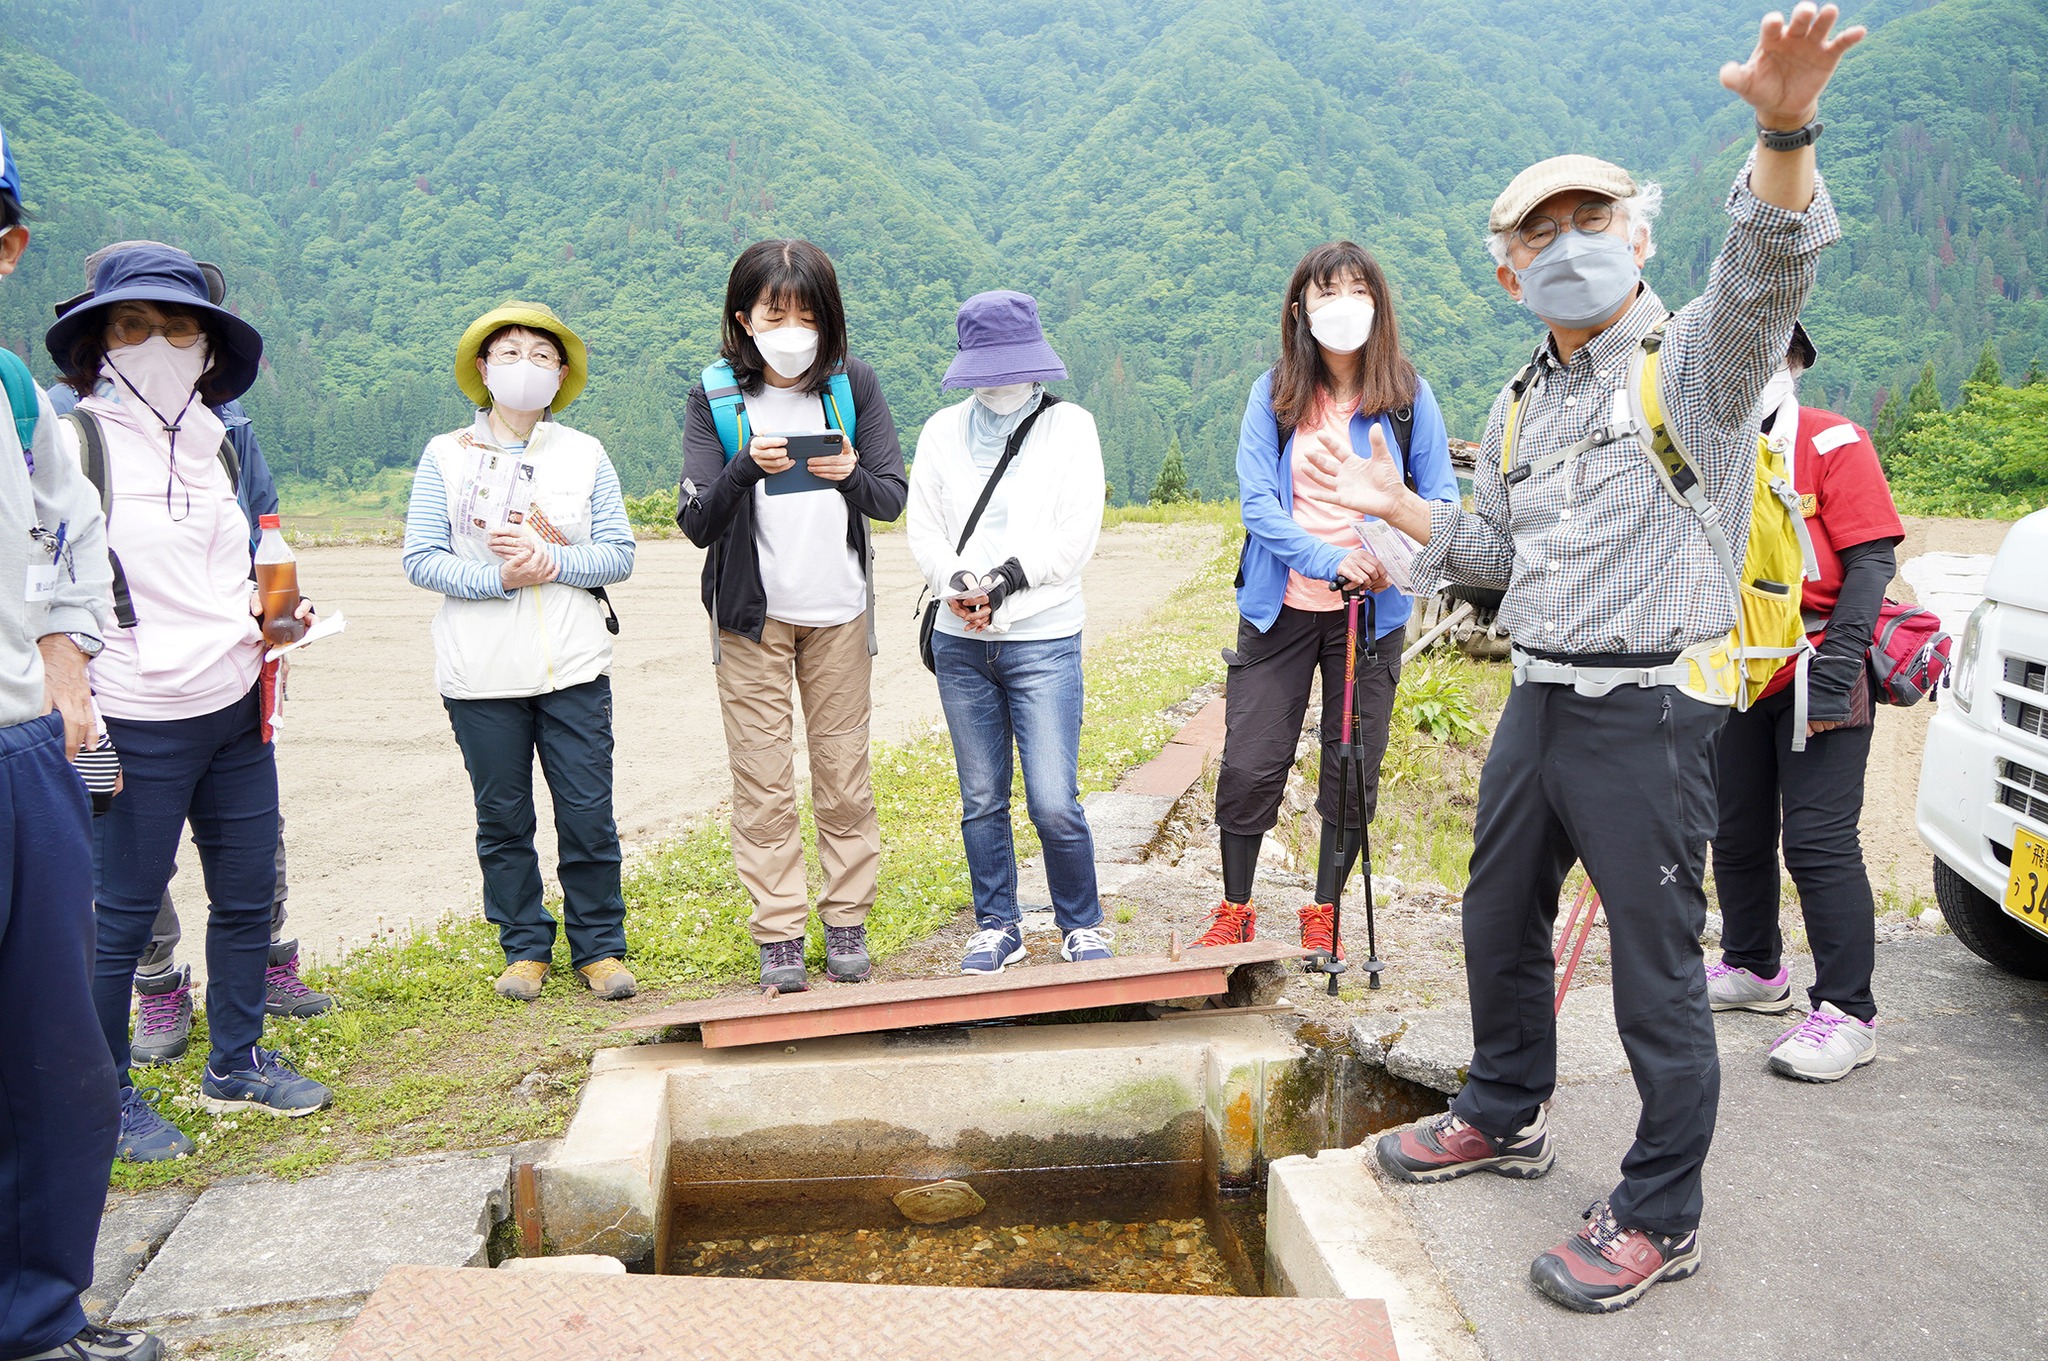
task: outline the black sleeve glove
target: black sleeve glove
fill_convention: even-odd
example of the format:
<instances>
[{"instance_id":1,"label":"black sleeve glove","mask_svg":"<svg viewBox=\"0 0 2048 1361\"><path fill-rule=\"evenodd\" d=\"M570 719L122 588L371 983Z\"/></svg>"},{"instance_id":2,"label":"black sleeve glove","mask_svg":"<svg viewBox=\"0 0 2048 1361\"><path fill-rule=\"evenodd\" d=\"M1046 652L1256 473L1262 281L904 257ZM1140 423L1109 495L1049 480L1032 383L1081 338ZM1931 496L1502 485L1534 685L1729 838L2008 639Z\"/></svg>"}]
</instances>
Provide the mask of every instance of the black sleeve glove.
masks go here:
<instances>
[{"instance_id":1,"label":"black sleeve glove","mask_svg":"<svg viewBox=\"0 0 2048 1361\"><path fill-rule=\"evenodd\" d=\"M1896 573L1895 540L1881 539L1839 549L1844 575L1835 610L1830 617L1823 642L1811 664L1809 687L1809 718L1814 721L1843 722L1849 718L1853 687L1861 674L1887 587Z\"/></svg>"},{"instance_id":2,"label":"black sleeve glove","mask_svg":"<svg viewBox=\"0 0 2048 1361\"><path fill-rule=\"evenodd\" d=\"M1028 588L1028 583L1023 569L1014 555L992 571L988 578L989 608L992 614L1010 595Z\"/></svg>"}]
</instances>

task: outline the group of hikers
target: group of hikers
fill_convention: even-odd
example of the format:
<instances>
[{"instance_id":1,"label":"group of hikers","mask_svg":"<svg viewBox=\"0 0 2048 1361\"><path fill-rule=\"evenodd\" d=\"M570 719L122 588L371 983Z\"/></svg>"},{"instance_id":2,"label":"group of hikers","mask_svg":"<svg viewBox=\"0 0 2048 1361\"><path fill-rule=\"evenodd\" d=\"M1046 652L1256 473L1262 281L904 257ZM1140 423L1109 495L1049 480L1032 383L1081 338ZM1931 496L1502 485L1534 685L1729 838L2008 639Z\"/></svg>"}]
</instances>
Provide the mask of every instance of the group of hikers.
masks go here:
<instances>
[{"instance_id":1,"label":"group of hikers","mask_svg":"<svg viewBox=\"0 0 2048 1361\"><path fill-rule=\"evenodd\" d=\"M1224 887L1198 945L1255 938L1254 877L1321 676L1321 869L1297 930L1311 958L1342 957L1333 910L1371 819L1413 597L1445 580L1501 590L1516 679L1484 766L1463 915L1474 1046L1468 1080L1445 1114L1378 1139L1379 1167L1405 1181L1548 1172L1556 1065L1551 934L1566 873L1581 862L1606 901L1617 1021L1644 1109L1618 1185L1531 1268L1535 1286L1569 1308L1605 1313L1700 1267L1701 1174L1719 1098L1713 1010L1794 1005L1779 926L1778 845L1798 887L1819 978L1768 1062L1790 1076L1828 1082L1874 1058L1873 907L1856 834L1873 703L1863 659L1903 530L1864 432L1796 399L1815 348L1797 322L1821 252L1841 234L1813 157L1819 95L1860 28L1832 34L1835 8L1801 4L1721 79L1756 110L1758 143L1727 196L1732 225L1705 292L1673 314L1642 280L1660 193L1605 160L1559 155L1517 174L1491 206L1488 243L1501 284L1548 332L1490 412L1469 507L1462 502L1437 401L1402 349L1392 284L1366 248L1336 241L1304 255L1281 298L1279 360L1250 390L1236 460L1245 535L1216 802ZM155 1339L87 1324L80 1306L111 1159L163 1160L193 1148L131 1074L185 1052L193 1009L169 887L188 822L205 876L208 1048L200 1099L210 1110L305 1116L331 1094L261 1042L266 1015L311 1016L331 1003L302 982L285 925L285 857L253 537L278 497L237 399L255 382L263 341L225 302L222 271L155 241L103 249L44 339L65 386L43 395L11 351L0 350L14 420L1 423L0 571L22 575L25 596L0 595L0 1011L15 1039L0 1060L0 1358L153 1358ZM1104 475L1094 418L1047 387L1069 376L1026 293L987 291L963 302L944 387L969 394L924 423L909 472L875 370L854 356L833 263L805 240L763 240L739 254L723 299L719 353L686 396L677 524L706 553L702 585L733 784L731 842L767 989L808 987L808 889L791 730L803 704L828 980L864 981L881 845L868 765L875 599L870 525L907 515L908 546L932 595L919 652L936 679L956 757L976 928L959 967L992 974L1025 958L1010 807L1014 750L1043 852L1062 960L1109 958L1090 834L1077 797L1086 567L1101 531ZM402 562L409 581L444 598L433 624L437 684L473 787L484 909L503 945L502 996L539 997L556 944L535 848L534 760L553 795L568 954L581 984L609 1000L632 996L612 794L611 599L636 556L617 477L600 442L560 418L589 381L590 351L548 306L515 300L479 315L454 343L453 378L476 418L428 442L412 486ZM1815 651L1744 705L1726 551L1750 523L1760 433L1794 478L1813 564L1802 594ZM1354 668L1365 797L1341 797L1336 754L1346 667ZM28 245L15 163L0 134L0 276ZM1646 449L1673 445L1698 481L1692 503L1670 494ZM1724 918L1722 959L1702 958L1709 842ZM1415 552L1397 567L1362 542L1361 516L1398 529ZM91 792L74 759L112 750L120 782ZM1633 382L1659 407L1653 431L1620 419ZM1370 597L1368 637L1346 629L1346 596Z\"/></svg>"}]
</instances>

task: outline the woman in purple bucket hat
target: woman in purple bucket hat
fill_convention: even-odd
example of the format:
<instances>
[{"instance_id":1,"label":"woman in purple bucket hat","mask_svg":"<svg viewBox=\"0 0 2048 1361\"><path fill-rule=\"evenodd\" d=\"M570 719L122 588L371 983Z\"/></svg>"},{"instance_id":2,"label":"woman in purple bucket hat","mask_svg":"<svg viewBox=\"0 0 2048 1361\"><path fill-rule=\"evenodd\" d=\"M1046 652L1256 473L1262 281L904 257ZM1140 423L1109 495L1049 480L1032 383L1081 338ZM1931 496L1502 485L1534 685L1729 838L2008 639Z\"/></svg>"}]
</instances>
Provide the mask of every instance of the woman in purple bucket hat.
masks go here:
<instances>
[{"instance_id":1,"label":"woman in purple bucket hat","mask_svg":"<svg viewBox=\"0 0 2048 1361\"><path fill-rule=\"evenodd\" d=\"M1043 334L1033 297L999 289L970 297L958 311L959 350L941 386L973 390L969 399L935 413L922 429L911 474L907 525L910 548L932 593L942 602L931 634L931 660L953 744L962 796L962 825L979 928L967 946L962 973L995 973L1025 958L1010 810L1013 744L1022 764L1029 814L1041 840L1063 960L1107 959L1111 953L1097 890L1092 837L1078 798L1078 752L1083 709L1081 573L1098 543L1104 503L1104 471L1095 421L1089 412L1046 391L1044 383L1067 378L1067 370Z\"/></svg>"}]
</instances>

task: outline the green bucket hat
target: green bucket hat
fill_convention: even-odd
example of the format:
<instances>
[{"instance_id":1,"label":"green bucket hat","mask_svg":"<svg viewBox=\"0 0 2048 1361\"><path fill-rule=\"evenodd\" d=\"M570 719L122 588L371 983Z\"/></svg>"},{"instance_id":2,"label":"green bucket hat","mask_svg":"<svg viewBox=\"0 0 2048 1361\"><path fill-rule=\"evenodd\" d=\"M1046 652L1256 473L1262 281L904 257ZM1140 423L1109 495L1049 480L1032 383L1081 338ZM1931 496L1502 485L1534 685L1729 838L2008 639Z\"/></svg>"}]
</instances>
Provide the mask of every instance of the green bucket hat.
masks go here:
<instances>
[{"instance_id":1,"label":"green bucket hat","mask_svg":"<svg viewBox=\"0 0 2048 1361\"><path fill-rule=\"evenodd\" d=\"M559 413L575 400L586 384L588 373L588 351L583 341L545 304L514 300L505 302L472 322L458 341L454 370L458 387L471 402L480 408L491 406L491 396L475 364L488 337L505 326L519 326L552 336L563 351L564 361L563 380L549 410Z\"/></svg>"}]
</instances>

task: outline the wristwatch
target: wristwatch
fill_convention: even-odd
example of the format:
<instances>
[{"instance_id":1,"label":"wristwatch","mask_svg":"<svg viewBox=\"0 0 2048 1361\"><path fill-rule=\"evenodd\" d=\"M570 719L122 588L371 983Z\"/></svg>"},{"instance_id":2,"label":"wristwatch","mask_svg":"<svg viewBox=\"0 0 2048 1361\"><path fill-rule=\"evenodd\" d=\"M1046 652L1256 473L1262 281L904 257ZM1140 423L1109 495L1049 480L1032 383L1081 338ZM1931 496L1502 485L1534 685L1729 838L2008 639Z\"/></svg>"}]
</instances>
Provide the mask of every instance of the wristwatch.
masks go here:
<instances>
[{"instance_id":1,"label":"wristwatch","mask_svg":"<svg viewBox=\"0 0 2048 1361\"><path fill-rule=\"evenodd\" d=\"M1812 145L1824 130L1824 124L1816 119L1795 130L1779 131L1767 128L1759 121L1757 125L1758 140L1764 148L1779 152L1793 151Z\"/></svg>"},{"instance_id":2,"label":"wristwatch","mask_svg":"<svg viewBox=\"0 0 2048 1361\"><path fill-rule=\"evenodd\" d=\"M103 650L104 642L99 638L79 632L66 632L63 636L69 639L85 658L89 660L95 657Z\"/></svg>"}]
</instances>

